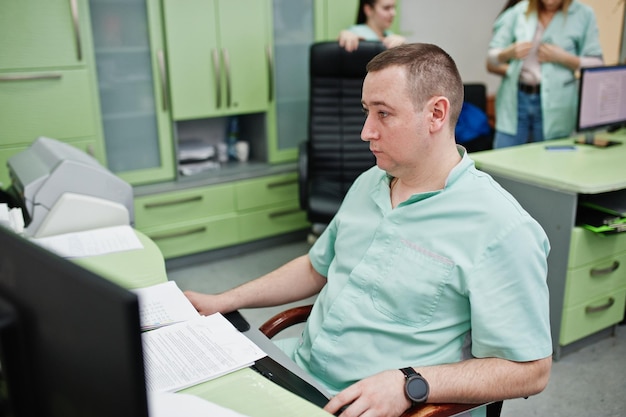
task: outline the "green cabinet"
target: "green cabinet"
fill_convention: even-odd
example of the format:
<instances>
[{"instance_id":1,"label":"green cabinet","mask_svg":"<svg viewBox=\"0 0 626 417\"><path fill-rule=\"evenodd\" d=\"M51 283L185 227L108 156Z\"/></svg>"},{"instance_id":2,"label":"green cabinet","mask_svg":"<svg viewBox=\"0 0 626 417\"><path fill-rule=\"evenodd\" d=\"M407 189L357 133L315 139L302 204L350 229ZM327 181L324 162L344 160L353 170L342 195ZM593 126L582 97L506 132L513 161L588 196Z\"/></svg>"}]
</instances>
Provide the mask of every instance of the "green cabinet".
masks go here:
<instances>
[{"instance_id":1,"label":"green cabinet","mask_svg":"<svg viewBox=\"0 0 626 417\"><path fill-rule=\"evenodd\" d=\"M266 111L272 98L271 78L272 70L270 23L270 6L268 0L240 0L235 2L226 0L163 0L167 59L173 120L186 120L260 112Z\"/></svg>"},{"instance_id":2,"label":"green cabinet","mask_svg":"<svg viewBox=\"0 0 626 417\"><path fill-rule=\"evenodd\" d=\"M76 0L41 2L34 0L2 1L0 19L0 183L9 184L6 160L15 153L25 149L39 136L46 136L84 148L104 164L106 158L103 145L96 86L89 14L89 3L85 0Z\"/></svg>"},{"instance_id":3,"label":"green cabinet","mask_svg":"<svg viewBox=\"0 0 626 417\"><path fill-rule=\"evenodd\" d=\"M135 198L135 227L151 238L159 247L166 259L234 245L307 228L306 215L299 208L298 199L297 177L295 173L283 173L221 184L202 186L184 190L142 195Z\"/></svg>"},{"instance_id":4,"label":"green cabinet","mask_svg":"<svg viewBox=\"0 0 626 417\"><path fill-rule=\"evenodd\" d=\"M159 0L129 0L123 1L91 0L91 15L102 121L109 169L130 183L140 184L174 179L176 174L173 153L174 149L166 82L161 8Z\"/></svg>"}]
</instances>

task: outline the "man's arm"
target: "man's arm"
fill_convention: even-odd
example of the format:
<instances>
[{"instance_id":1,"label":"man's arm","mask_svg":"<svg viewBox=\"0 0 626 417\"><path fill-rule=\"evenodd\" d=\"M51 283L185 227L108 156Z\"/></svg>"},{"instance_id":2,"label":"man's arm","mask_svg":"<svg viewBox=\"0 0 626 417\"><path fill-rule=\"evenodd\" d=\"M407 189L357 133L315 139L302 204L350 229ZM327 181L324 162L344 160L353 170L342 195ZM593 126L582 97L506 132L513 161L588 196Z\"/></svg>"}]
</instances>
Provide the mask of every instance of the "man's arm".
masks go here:
<instances>
[{"instance_id":1,"label":"man's arm","mask_svg":"<svg viewBox=\"0 0 626 417\"><path fill-rule=\"evenodd\" d=\"M242 308L264 307L280 305L309 297L318 293L326 283L326 278L318 273L313 267L308 256L304 255L291 261L279 268L255 280L246 283L220 294L203 294L187 290L185 294L197 310L203 315L209 315L217 312L226 313Z\"/></svg>"},{"instance_id":2,"label":"man's arm","mask_svg":"<svg viewBox=\"0 0 626 417\"><path fill-rule=\"evenodd\" d=\"M540 360L525 362L516 362L497 358L471 359L457 363L425 367L414 367L428 382L430 387L428 403L481 403L530 396L540 393L547 386L552 362L551 356ZM398 370L388 370L359 381L336 395L324 409L333 414L344 405L350 405L340 416L347 417L359 415L370 409L372 416L387 417L398 416L412 405L404 393L404 375Z\"/></svg>"}]
</instances>

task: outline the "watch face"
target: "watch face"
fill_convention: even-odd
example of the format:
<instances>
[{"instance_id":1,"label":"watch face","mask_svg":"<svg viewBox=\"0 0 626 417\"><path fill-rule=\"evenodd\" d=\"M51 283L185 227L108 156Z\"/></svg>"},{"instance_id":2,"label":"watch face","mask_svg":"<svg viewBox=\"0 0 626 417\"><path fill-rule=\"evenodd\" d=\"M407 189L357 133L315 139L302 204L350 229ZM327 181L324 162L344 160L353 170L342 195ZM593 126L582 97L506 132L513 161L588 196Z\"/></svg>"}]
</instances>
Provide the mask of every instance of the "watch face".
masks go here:
<instances>
[{"instance_id":1,"label":"watch face","mask_svg":"<svg viewBox=\"0 0 626 417\"><path fill-rule=\"evenodd\" d=\"M406 392L408 397L413 401L418 403L425 402L428 394L428 386L425 380L420 376L414 376L409 379L406 384Z\"/></svg>"}]
</instances>

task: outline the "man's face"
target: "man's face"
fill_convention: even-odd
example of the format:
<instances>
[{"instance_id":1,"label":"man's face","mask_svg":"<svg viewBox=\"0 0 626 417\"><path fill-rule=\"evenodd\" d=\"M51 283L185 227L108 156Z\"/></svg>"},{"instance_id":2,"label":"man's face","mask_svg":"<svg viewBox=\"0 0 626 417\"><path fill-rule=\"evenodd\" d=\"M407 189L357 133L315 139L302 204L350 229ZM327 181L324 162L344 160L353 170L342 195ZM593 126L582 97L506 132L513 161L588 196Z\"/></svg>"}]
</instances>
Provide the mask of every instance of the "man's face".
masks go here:
<instances>
[{"instance_id":1,"label":"man's face","mask_svg":"<svg viewBox=\"0 0 626 417\"><path fill-rule=\"evenodd\" d=\"M362 103L366 118L361 134L361 139L370 143L370 149L376 157L378 167L386 171L393 176L400 176L417 165L426 145L424 138L428 130L426 114L422 109L416 110L408 94L406 86L406 74L404 69L398 66L393 66L382 70L368 73L364 81L362 93Z\"/></svg>"}]
</instances>

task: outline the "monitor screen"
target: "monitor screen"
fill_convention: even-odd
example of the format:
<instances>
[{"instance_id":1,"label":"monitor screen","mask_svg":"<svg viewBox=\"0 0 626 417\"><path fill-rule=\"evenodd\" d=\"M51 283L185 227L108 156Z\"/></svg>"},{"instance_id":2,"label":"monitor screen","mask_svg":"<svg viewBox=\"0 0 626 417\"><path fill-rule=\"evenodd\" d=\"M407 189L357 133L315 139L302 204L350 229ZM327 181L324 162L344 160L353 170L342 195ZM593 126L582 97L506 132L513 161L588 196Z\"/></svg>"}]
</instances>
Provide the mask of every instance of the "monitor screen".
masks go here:
<instances>
[{"instance_id":1,"label":"monitor screen","mask_svg":"<svg viewBox=\"0 0 626 417\"><path fill-rule=\"evenodd\" d=\"M33 416L61 417L80 416L148 417L142 346L137 295L0 227L0 370L4 389L0 390L5 412L8 405L14 417Z\"/></svg>"},{"instance_id":2,"label":"monitor screen","mask_svg":"<svg viewBox=\"0 0 626 417\"><path fill-rule=\"evenodd\" d=\"M605 128L621 126L626 122L626 65L616 65L599 67L582 68L579 88L578 101L577 132L591 132Z\"/></svg>"}]
</instances>

